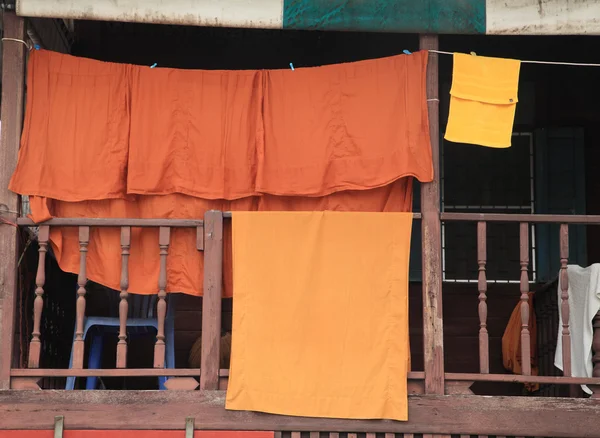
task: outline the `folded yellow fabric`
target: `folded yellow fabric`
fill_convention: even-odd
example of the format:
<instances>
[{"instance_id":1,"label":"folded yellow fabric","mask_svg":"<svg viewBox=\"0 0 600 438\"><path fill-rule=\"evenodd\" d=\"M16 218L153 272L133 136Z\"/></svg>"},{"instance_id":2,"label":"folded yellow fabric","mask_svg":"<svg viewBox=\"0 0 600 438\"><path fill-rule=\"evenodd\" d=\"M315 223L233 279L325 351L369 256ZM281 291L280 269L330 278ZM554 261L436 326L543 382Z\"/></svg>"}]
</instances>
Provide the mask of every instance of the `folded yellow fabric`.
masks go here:
<instances>
[{"instance_id":1,"label":"folded yellow fabric","mask_svg":"<svg viewBox=\"0 0 600 438\"><path fill-rule=\"evenodd\" d=\"M226 401L226 409L256 411L287 415L330 418L407 420L408 314L408 269L412 213L276 212L233 212L233 265L234 291L231 368Z\"/></svg>"},{"instance_id":2,"label":"folded yellow fabric","mask_svg":"<svg viewBox=\"0 0 600 438\"><path fill-rule=\"evenodd\" d=\"M518 86L520 66L520 61L516 60L476 56L454 53L454 59L449 118L445 135L445 139L453 142L464 143L500 148L510 147L516 106L518 99Z\"/></svg>"}]
</instances>

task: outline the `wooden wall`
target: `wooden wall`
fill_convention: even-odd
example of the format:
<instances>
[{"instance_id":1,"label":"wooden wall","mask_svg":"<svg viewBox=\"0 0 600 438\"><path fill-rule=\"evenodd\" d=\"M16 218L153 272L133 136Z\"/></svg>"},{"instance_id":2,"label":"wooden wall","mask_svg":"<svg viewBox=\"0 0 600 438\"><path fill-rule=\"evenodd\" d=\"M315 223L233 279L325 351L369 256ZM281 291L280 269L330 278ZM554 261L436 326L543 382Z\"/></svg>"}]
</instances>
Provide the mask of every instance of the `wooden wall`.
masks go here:
<instances>
[{"instance_id":1,"label":"wooden wall","mask_svg":"<svg viewBox=\"0 0 600 438\"><path fill-rule=\"evenodd\" d=\"M478 357L479 359L478 344L479 320L477 309L478 303L478 293L476 284L458 284L446 283L443 288L444 298L444 322L446 361L446 372L479 372ZM519 299L520 292L517 284L491 284L488 293L488 328L490 339L490 373L502 373L501 340L506 324ZM178 367L186 367L189 353L194 342L200 334L202 311L202 298L181 295L177 303L176 324L176 362ZM421 283L411 283L409 300L412 367L414 371L423 371L423 343ZM231 327L232 307L232 300L227 299L223 301L223 328L229 331Z\"/></svg>"}]
</instances>

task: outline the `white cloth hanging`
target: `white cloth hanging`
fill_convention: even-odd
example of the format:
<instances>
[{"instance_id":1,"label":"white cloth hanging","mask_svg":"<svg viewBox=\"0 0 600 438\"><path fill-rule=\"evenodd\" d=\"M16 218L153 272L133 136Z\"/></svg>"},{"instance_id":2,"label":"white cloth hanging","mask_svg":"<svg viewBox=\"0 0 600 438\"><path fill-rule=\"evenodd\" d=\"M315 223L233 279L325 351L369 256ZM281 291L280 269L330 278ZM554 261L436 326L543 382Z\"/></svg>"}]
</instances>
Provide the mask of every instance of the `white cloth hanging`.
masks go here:
<instances>
[{"instance_id":1,"label":"white cloth hanging","mask_svg":"<svg viewBox=\"0 0 600 438\"><path fill-rule=\"evenodd\" d=\"M568 265L567 269L568 277L568 300L570 312L569 321L571 344L571 365L572 377L592 377L593 365L592 361L593 319L600 308L600 264L596 263L586 268L575 265ZM562 337L561 280L559 274L558 291L559 326L554 364L558 369L563 370L562 351ZM583 384L582 389L588 394L592 394L591 390Z\"/></svg>"}]
</instances>

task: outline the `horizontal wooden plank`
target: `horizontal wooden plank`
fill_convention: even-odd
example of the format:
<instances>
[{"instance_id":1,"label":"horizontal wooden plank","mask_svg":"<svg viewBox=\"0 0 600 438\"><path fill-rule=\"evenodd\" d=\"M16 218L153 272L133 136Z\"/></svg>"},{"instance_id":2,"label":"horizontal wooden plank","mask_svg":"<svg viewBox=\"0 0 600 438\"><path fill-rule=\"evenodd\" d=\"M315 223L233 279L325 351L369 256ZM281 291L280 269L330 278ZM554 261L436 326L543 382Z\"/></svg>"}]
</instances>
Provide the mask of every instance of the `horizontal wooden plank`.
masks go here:
<instances>
[{"instance_id":1,"label":"horizontal wooden plank","mask_svg":"<svg viewBox=\"0 0 600 438\"><path fill-rule=\"evenodd\" d=\"M230 211L227 211L223 212L223 218L226 219L231 219L232 217L232 212ZM413 213L413 219L419 220L422 218L421 213Z\"/></svg>"},{"instance_id":2,"label":"horizontal wooden plank","mask_svg":"<svg viewBox=\"0 0 600 438\"><path fill-rule=\"evenodd\" d=\"M102 377L117 377L121 376L128 377L154 377L158 376L181 377L198 377L200 369L159 369L149 368L135 369L12 369L11 376L19 381L24 378L43 377L64 377L68 376L83 377L93 376ZM600 378L585 378L554 376L527 376L508 374L451 373L445 373L446 379L451 381L498 382L506 382L517 383L521 382L563 384L577 384L600 385ZM420 371L413 371L408 374L409 380L424 380L424 373ZM225 377L229 376L229 369L220 369L220 376Z\"/></svg>"},{"instance_id":3,"label":"horizontal wooden plank","mask_svg":"<svg viewBox=\"0 0 600 438\"><path fill-rule=\"evenodd\" d=\"M274 432L224 431L196 431L193 438L274 438ZM147 431L141 436L139 430L119 430L117 438L181 438L184 436L182 432L177 430L161 431ZM55 438L54 430L38 430L34 431L30 430L0 430L0 438ZM111 430L64 430L63 438L115 438L115 432Z\"/></svg>"},{"instance_id":4,"label":"horizontal wooden plank","mask_svg":"<svg viewBox=\"0 0 600 438\"><path fill-rule=\"evenodd\" d=\"M558 215L536 214L507 214L485 213L457 213L445 212L441 214L441 221L462 221L477 222L475 221L516 223L521 222L536 223L581 224L593 224L600 225L600 215Z\"/></svg>"},{"instance_id":5,"label":"horizontal wooden plank","mask_svg":"<svg viewBox=\"0 0 600 438\"><path fill-rule=\"evenodd\" d=\"M255 430L369 432L529 436L584 437L597 436L598 418L600 411L600 400L583 399L521 397L444 396L409 396L409 422L362 420L349 420L295 417L236 411L227 411L224 407L225 393L220 391L195 391L183 392L161 391L0 391L0 429L51 429L56 415L64 416L66 429L96 429L183 430L187 416L196 418L196 429L213 430Z\"/></svg>"},{"instance_id":6,"label":"horizontal wooden plank","mask_svg":"<svg viewBox=\"0 0 600 438\"><path fill-rule=\"evenodd\" d=\"M577 377L549 376L528 376L509 374L490 374L468 373L445 373L445 379L452 381L502 382L521 383L534 383L557 384L595 385L600 384L600 378L598 377L587 378Z\"/></svg>"},{"instance_id":7,"label":"horizontal wooden plank","mask_svg":"<svg viewBox=\"0 0 600 438\"><path fill-rule=\"evenodd\" d=\"M43 223L44 225L53 226L58 226L73 227L77 226L100 227L119 227L123 226L134 227L163 227L192 228L203 227L203 220L179 219L139 219L117 218L53 218ZM32 227L40 225L27 218L18 218L17 224L21 226L27 226Z\"/></svg>"},{"instance_id":8,"label":"horizontal wooden plank","mask_svg":"<svg viewBox=\"0 0 600 438\"><path fill-rule=\"evenodd\" d=\"M145 376L156 377L160 376L179 377L194 377L199 376L199 369L167 369L141 368L137 369L131 368L129 369L11 369L11 376L16 377L65 377L69 376L80 377L87 377L91 376L102 377L134 377ZM222 370L222 372L228 375L228 370Z\"/></svg>"}]
</instances>

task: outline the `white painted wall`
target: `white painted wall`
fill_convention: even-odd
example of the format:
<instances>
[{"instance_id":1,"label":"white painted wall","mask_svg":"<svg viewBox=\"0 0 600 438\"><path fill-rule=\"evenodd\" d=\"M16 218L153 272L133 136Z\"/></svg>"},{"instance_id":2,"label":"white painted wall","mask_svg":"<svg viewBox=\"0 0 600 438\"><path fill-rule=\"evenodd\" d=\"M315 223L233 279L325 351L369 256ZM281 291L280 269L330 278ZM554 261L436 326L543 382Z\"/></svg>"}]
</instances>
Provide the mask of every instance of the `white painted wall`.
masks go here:
<instances>
[{"instance_id":1,"label":"white painted wall","mask_svg":"<svg viewBox=\"0 0 600 438\"><path fill-rule=\"evenodd\" d=\"M21 16L36 17L47 17L73 19L88 19L109 21L138 22L207 26L251 27L262 28L281 28L283 21L283 0L17 0L17 14Z\"/></svg>"},{"instance_id":2,"label":"white painted wall","mask_svg":"<svg viewBox=\"0 0 600 438\"><path fill-rule=\"evenodd\" d=\"M600 0L486 0L486 34L540 35L574 35L583 34L596 35L600 34Z\"/></svg>"}]
</instances>

